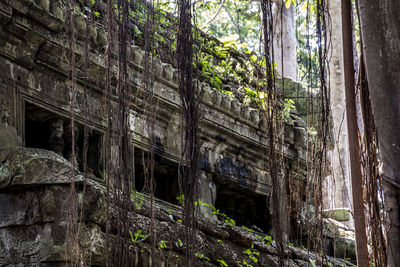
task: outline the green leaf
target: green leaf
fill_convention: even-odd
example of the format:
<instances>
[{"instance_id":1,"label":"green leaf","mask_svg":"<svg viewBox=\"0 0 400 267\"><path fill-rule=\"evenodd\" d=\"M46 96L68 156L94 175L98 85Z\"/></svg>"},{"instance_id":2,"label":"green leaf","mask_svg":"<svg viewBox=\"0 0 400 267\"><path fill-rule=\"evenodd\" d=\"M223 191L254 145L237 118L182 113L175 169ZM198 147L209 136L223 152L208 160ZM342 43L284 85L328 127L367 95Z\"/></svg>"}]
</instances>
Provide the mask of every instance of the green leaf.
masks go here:
<instances>
[{"instance_id":1,"label":"green leaf","mask_svg":"<svg viewBox=\"0 0 400 267\"><path fill-rule=\"evenodd\" d=\"M228 267L228 264L223 260L218 260L216 261L220 263L220 266L227 267Z\"/></svg>"},{"instance_id":2,"label":"green leaf","mask_svg":"<svg viewBox=\"0 0 400 267\"><path fill-rule=\"evenodd\" d=\"M222 84L222 81L220 77L217 76L213 78L220 84Z\"/></svg>"},{"instance_id":3,"label":"green leaf","mask_svg":"<svg viewBox=\"0 0 400 267\"><path fill-rule=\"evenodd\" d=\"M160 240L159 244L159 248L162 249L166 249L167 247L167 245L168 241L164 240Z\"/></svg>"}]
</instances>

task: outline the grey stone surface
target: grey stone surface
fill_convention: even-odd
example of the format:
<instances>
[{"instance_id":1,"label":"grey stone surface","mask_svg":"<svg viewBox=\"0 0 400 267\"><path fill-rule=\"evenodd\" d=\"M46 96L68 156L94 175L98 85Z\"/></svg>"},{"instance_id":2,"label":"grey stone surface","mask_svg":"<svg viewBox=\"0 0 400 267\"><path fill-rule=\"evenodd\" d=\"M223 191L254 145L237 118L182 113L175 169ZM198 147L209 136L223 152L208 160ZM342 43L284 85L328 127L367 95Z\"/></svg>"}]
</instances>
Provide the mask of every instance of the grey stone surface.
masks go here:
<instances>
[{"instance_id":1,"label":"grey stone surface","mask_svg":"<svg viewBox=\"0 0 400 267\"><path fill-rule=\"evenodd\" d=\"M70 184L64 182L69 179L68 172L64 172L67 178L60 174L51 179L40 179L38 176L30 187L16 187L15 183L5 182L0 190L0 213L5 215L0 218L0 266L45 266L50 263L57 266L64 266L66 258L65 250L67 221L66 211L70 205L67 201L70 190ZM195 242L199 253L209 258L211 262L198 260L198 266L215 266L218 259L223 259L230 265L234 265L238 261L246 260L246 254L242 253L253 244L253 250L259 252L258 263L253 263L253 266L278 266L278 262L275 245L267 246L258 239L255 234L238 227L200 219L198 228L195 235ZM94 181L88 179L83 206L80 202L83 198L81 189L77 188L78 200L77 205L83 208L84 218L81 223L77 222L80 232L79 238L82 252L89 266L105 266L105 251L106 247L105 220L107 195L104 186ZM176 244L179 239L184 240L184 227L178 220L181 216L179 211L169 212L157 203L155 207L155 222L158 240L168 240L168 246L166 250L156 249L156 259L159 264L165 263L167 252L175 266L183 266L184 250ZM8 148L1 150L1 169L6 165L9 172L8 179L11 180L16 174L20 174L20 169L8 167L12 159L23 159L27 162L34 158L38 163L37 172L44 177L51 177L53 170L48 165L56 166L63 162L66 167L70 167L62 157L50 151L22 148ZM150 203L145 201L139 210L132 203L127 207L130 231L134 233L138 230L146 232L150 226L151 220ZM149 260L150 240L132 244L131 251L133 256L131 264L146 264ZM291 258L288 262L289 266L306 266L308 257L314 257L314 253L304 251L288 246L285 253ZM118 224L117 203L111 202L110 232L114 234ZM335 260L336 264L346 263ZM116 198L111 194L111 200ZM13 161L17 166L19 162Z\"/></svg>"},{"instance_id":2,"label":"grey stone surface","mask_svg":"<svg viewBox=\"0 0 400 267\"><path fill-rule=\"evenodd\" d=\"M21 146L22 142L20 137L19 137L15 128L11 126L7 126L3 124L0 123L0 147L6 147Z\"/></svg>"},{"instance_id":3,"label":"grey stone surface","mask_svg":"<svg viewBox=\"0 0 400 267\"><path fill-rule=\"evenodd\" d=\"M0 188L13 187L20 188L34 185L53 184L66 184L70 183L72 174L71 170L72 168L71 164L65 159L56 154L56 153L38 149L29 149L21 147L16 147L12 148L0 148L0 162L2 162L0 169ZM82 176L79 175L75 177L75 181L82 181Z\"/></svg>"}]
</instances>

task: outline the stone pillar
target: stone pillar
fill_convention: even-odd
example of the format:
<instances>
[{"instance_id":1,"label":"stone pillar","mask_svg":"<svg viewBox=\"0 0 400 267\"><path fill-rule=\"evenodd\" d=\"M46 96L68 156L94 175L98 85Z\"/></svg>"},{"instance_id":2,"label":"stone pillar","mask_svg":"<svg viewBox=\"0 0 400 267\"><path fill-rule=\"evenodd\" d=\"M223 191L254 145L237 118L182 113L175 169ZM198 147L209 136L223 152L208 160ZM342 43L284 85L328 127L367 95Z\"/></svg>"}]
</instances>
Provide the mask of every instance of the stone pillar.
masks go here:
<instances>
[{"instance_id":1,"label":"stone pillar","mask_svg":"<svg viewBox=\"0 0 400 267\"><path fill-rule=\"evenodd\" d=\"M332 174L324 179L324 197L323 201L324 209L331 211L326 214L332 214L328 216L338 220L345 220L349 215L342 217L343 214L352 209L351 196L350 176L348 146L348 138L347 121L345 111L346 110L343 66L342 27L341 16L331 16L331 44L329 54L331 57L329 64L329 82L331 107L333 123L334 139L334 146L332 151L330 151L332 168ZM330 14L341 14L341 9L340 0L333 0L328 3ZM349 227L353 228L353 221L352 218L344 224ZM339 213L341 216L337 216Z\"/></svg>"},{"instance_id":2,"label":"stone pillar","mask_svg":"<svg viewBox=\"0 0 400 267\"><path fill-rule=\"evenodd\" d=\"M216 197L217 195L216 186L211 176L211 174L205 171L200 171L198 189L199 187L199 199L203 202L207 204L203 205L199 205L199 211L201 215L202 215L206 218L212 220L217 218L211 214L213 210L211 206L211 205L215 206Z\"/></svg>"},{"instance_id":3,"label":"stone pillar","mask_svg":"<svg viewBox=\"0 0 400 267\"><path fill-rule=\"evenodd\" d=\"M287 9L281 0L274 0L273 4L274 34L273 46L274 48L274 60L277 64L277 70L280 75L287 78L290 78L295 81L297 80L297 68L296 45L295 17L295 7L296 6L292 5ZM283 58L283 67L282 64L282 56Z\"/></svg>"}]
</instances>

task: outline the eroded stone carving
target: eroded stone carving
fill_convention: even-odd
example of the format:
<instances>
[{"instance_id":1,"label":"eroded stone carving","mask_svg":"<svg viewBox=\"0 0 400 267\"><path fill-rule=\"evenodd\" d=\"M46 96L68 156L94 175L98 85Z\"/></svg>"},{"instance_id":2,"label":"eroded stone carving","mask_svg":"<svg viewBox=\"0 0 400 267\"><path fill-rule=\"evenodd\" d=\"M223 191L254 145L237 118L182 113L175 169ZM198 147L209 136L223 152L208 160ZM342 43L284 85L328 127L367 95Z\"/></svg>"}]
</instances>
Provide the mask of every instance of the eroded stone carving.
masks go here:
<instances>
[{"instance_id":1,"label":"eroded stone carving","mask_svg":"<svg viewBox=\"0 0 400 267\"><path fill-rule=\"evenodd\" d=\"M167 64L163 63L162 66L163 64L163 75L164 79L168 80L166 81L171 81L173 77L173 68L171 64Z\"/></svg>"},{"instance_id":2,"label":"eroded stone carving","mask_svg":"<svg viewBox=\"0 0 400 267\"><path fill-rule=\"evenodd\" d=\"M0 147L4 147L19 146L22 144L21 138L18 136L17 131L12 125L11 122L11 117L9 103L6 99L1 100L0 111Z\"/></svg>"},{"instance_id":3,"label":"eroded stone carving","mask_svg":"<svg viewBox=\"0 0 400 267\"><path fill-rule=\"evenodd\" d=\"M181 126L182 124L181 119L182 119L180 114L179 113L175 113L171 118L167 128L167 132L165 146L175 151L180 151L181 149Z\"/></svg>"},{"instance_id":4,"label":"eroded stone carving","mask_svg":"<svg viewBox=\"0 0 400 267\"><path fill-rule=\"evenodd\" d=\"M3 99L1 102L1 108L0 113L1 123L6 127L10 126L10 114L7 100Z\"/></svg>"},{"instance_id":5,"label":"eroded stone carving","mask_svg":"<svg viewBox=\"0 0 400 267\"><path fill-rule=\"evenodd\" d=\"M50 132L50 137L48 141L48 146L49 150L53 151L58 154L62 156L64 149L65 143L64 145L63 132L64 134L63 126L64 122L60 119L53 119L49 122Z\"/></svg>"}]
</instances>

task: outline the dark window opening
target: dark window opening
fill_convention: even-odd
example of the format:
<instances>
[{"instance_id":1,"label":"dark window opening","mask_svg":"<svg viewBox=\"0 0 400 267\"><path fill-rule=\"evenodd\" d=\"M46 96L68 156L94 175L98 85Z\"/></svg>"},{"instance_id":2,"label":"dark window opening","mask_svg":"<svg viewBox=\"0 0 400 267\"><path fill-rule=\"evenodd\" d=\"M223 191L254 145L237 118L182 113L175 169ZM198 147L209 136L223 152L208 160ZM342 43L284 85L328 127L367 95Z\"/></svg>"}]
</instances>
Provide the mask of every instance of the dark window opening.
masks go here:
<instances>
[{"instance_id":1,"label":"dark window opening","mask_svg":"<svg viewBox=\"0 0 400 267\"><path fill-rule=\"evenodd\" d=\"M254 230L263 232L264 233L268 233L271 229L271 221L266 197L241 187L233 182L220 179L216 179L217 194L215 206L222 213L235 220L238 227L243 225Z\"/></svg>"},{"instance_id":2,"label":"dark window opening","mask_svg":"<svg viewBox=\"0 0 400 267\"><path fill-rule=\"evenodd\" d=\"M25 105L25 146L28 147L44 149L50 150L69 160L71 159L72 143L71 130L70 123L70 119L58 115L47 110L26 102ZM87 164L89 173L101 178L102 165L101 152L102 136L100 132L91 129L88 134ZM83 170L83 155L84 133L84 126L76 122L75 133L75 161L81 171Z\"/></svg>"},{"instance_id":3,"label":"dark window opening","mask_svg":"<svg viewBox=\"0 0 400 267\"><path fill-rule=\"evenodd\" d=\"M178 170L178 164L174 162L162 157L158 155L155 155L154 169L155 191L155 197L173 204L179 204L177 198L179 195ZM149 182L146 186L145 181L146 181L144 170L149 173L147 175L147 181L151 180L150 179L149 167L145 169L143 164L148 164L148 159L149 153L138 148L135 148L134 152L135 172L135 188L138 192L142 192L146 193L150 191Z\"/></svg>"}]
</instances>

